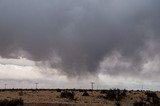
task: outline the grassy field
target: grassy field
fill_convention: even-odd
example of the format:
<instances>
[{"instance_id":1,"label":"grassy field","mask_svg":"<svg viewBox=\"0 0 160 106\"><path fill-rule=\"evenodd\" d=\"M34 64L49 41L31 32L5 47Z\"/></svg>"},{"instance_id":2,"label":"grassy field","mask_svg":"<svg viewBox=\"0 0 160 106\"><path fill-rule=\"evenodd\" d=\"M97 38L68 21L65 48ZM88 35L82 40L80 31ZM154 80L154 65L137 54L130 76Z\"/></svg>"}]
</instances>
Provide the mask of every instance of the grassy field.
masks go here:
<instances>
[{"instance_id":1,"label":"grassy field","mask_svg":"<svg viewBox=\"0 0 160 106\"><path fill-rule=\"evenodd\" d=\"M5 100L5 99L9 101L17 99L19 99L23 100L24 105L27 106L146 106L144 105L153 106L159 106L160 104L160 92L144 91L131 91L115 89L113 90L93 90L73 89L37 89L39 90L31 89L10 89L6 90L1 90L0 93L0 99L1 101Z\"/></svg>"}]
</instances>

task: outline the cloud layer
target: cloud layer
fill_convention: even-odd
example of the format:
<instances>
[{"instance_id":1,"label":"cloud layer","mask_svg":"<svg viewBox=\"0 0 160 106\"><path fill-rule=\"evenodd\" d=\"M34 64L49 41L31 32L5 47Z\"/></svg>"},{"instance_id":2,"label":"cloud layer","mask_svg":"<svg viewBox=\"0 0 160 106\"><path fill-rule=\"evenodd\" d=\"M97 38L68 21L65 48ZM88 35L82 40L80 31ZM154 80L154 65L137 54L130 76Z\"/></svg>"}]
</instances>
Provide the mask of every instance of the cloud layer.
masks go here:
<instances>
[{"instance_id":1,"label":"cloud layer","mask_svg":"<svg viewBox=\"0 0 160 106\"><path fill-rule=\"evenodd\" d=\"M160 1L143 0L139 1L139 0L130 1L124 0L120 1L116 0L80 0L82 1L74 0L46 0L48 1L40 0L0 0L0 55L4 58L16 58L23 57L37 62L37 65L43 65L43 67L50 67L55 68L68 76L79 76L94 75L103 70L104 73L111 75L122 75L126 74L132 76L143 73L144 76L146 70L155 72L159 74L159 56L160 50L159 46L160 38L159 34L160 20L160 16L159 12L160 8ZM153 65L157 65L154 68Z\"/></svg>"}]
</instances>

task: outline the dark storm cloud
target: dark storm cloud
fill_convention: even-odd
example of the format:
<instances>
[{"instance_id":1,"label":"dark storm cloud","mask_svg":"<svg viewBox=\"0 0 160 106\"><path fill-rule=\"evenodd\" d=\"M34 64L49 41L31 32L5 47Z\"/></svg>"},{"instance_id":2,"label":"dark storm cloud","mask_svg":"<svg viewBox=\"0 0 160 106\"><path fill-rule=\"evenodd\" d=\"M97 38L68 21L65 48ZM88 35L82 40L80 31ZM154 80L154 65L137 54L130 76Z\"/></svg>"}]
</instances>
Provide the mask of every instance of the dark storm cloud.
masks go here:
<instances>
[{"instance_id":1,"label":"dark storm cloud","mask_svg":"<svg viewBox=\"0 0 160 106\"><path fill-rule=\"evenodd\" d=\"M0 3L0 56L7 58L17 58L18 56L17 51L22 50L26 51L29 55L26 56L26 58L36 61L49 61L53 68L58 68L62 70L69 75L82 75L87 73L94 74L96 73L99 66L100 61L102 61L104 57L111 55L114 50L118 51L122 56L122 58L129 61L132 67L135 67L139 72L144 64L144 59L140 53L140 52L145 50L146 46L146 42L153 40L159 40L160 14L159 15L160 5L160 1L142 0L133 0L129 1L125 0L120 1L116 0L80 0L82 1L74 0L13 0L1 0ZM115 74L120 70L116 69L116 71L111 72ZM58 62L56 61L54 56L57 56Z\"/></svg>"}]
</instances>

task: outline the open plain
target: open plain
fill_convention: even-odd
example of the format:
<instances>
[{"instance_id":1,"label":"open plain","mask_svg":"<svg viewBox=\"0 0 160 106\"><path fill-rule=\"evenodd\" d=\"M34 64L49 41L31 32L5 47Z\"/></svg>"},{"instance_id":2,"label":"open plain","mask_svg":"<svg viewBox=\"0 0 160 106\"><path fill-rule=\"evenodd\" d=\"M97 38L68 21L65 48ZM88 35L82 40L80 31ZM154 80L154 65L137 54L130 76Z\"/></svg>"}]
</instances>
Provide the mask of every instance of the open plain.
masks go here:
<instances>
[{"instance_id":1,"label":"open plain","mask_svg":"<svg viewBox=\"0 0 160 106\"><path fill-rule=\"evenodd\" d=\"M94 90L74 89L36 89L38 90L32 89L12 89L8 90L1 90L0 95L0 99L1 101L6 100L14 100L19 99L23 101L24 105L25 106L153 106L159 106L160 102L160 92L144 91L138 91L140 90L135 91L131 90L131 91L115 89L105 90Z\"/></svg>"}]
</instances>

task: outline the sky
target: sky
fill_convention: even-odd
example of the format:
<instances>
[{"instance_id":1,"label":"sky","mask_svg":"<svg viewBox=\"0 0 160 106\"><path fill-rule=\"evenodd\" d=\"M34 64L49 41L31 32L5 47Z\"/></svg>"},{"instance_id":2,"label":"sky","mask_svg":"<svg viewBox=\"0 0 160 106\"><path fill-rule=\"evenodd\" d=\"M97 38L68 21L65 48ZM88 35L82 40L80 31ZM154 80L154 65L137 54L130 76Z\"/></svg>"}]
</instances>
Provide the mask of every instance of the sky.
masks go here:
<instances>
[{"instance_id":1,"label":"sky","mask_svg":"<svg viewBox=\"0 0 160 106\"><path fill-rule=\"evenodd\" d=\"M138 89L142 89L159 90L160 88L159 80L160 81L160 33L159 26L160 28L160 1L146 0L101 0L25 0L0 0L0 84L2 89L5 83L8 88L34 88L37 81L40 88L91 88L91 82L95 82L95 88L102 89L117 88L124 89Z\"/></svg>"}]
</instances>

